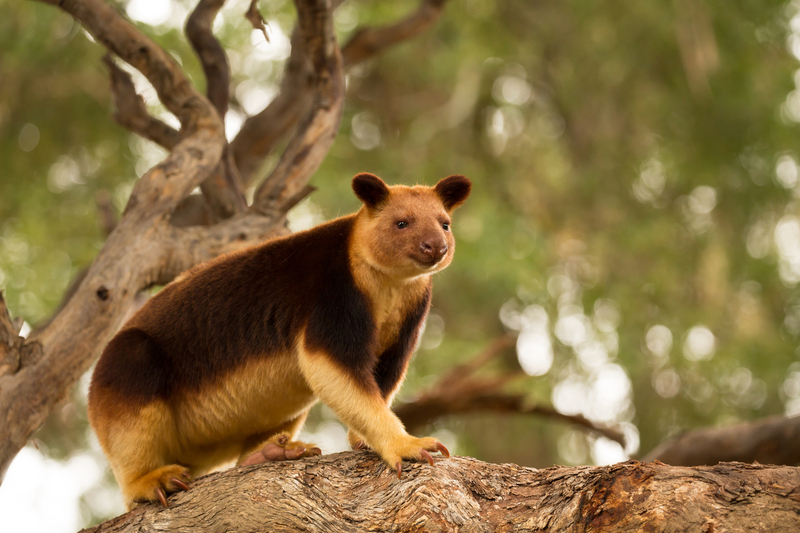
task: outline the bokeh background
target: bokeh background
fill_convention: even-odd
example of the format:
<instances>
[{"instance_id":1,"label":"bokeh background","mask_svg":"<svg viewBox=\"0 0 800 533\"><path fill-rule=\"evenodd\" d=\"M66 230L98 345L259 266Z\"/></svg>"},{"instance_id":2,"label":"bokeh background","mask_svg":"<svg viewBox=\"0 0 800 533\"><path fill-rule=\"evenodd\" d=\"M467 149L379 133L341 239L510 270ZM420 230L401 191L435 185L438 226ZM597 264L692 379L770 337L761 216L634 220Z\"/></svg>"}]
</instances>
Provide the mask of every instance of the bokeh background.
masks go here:
<instances>
[{"instance_id":1,"label":"bokeh background","mask_svg":"<svg viewBox=\"0 0 800 533\"><path fill-rule=\"evenodd\" d=\"M800 1L761 0L543 1L521 0L451 0L434 29L348 72L344 120L334 147L311 182L319 189L290 214L292 229L301 229L355 210L359 203L348 188L353 174L372 171L392 183L432 183L449 174L465 174L474 181L473 195L453 219L458 245L454 263L435 279L433 311L399 401L408 400L452 366L471 358L504 332L519 334L517 343L485 372L522 368L530 377L510 386L536 403L623 429L627 447L569 425L525 415L478 414L441 419L426 431L441 438L455 453L537 467L559 464L604 464L640 456L664 440L690 428L728 424L775 414L800 415L800 291L800 147ZM74 276L90 262L105 240L98 204L122 210L135 179L165 156L163 150L115 125L102 48L67 15L37 2L0 1L0 285L13 315L24 317L27 329L48 320ZM5 531L72 531L123 511L117 488L86 422L86 376L15 460L0 490L0 523ZM214 27L230 55L235 101L226 118L229 137L276 94L295 18L291 1L261 0L260 9L269 22L270 43L243 18L248 1L230 0ZM181 30L192 3L181 0L134 0L113 2L175 56L199 86L205 81ZM344 1L335 14L342 42L359 26L390 23L417 7L417 1ZM328 409L317 407L305 430L327 453L346 449L345 432ZM154 91L140 75L136 80L153 113L177 125L158 103Z\"/></svg>"}]
</instances>

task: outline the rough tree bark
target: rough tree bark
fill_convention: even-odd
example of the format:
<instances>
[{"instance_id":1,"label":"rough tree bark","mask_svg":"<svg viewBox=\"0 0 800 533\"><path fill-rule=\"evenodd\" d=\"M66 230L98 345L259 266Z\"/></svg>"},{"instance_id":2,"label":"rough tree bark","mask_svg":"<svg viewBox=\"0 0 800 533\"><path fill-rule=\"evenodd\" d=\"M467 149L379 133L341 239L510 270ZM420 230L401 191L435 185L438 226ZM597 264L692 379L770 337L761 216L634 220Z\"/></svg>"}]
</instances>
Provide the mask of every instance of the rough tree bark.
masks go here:
<instances>
[{"instance_id":1,"label":"rough tree bark","mask_svg":"<svg viewBox=\"0 0 800 533\"><path fill-rule=\"evenodd\" d=\"M463 457L436 460L434 468L424 464L411 465L400 481L370 452L346 452L305 460L241 467L198 479L187 492L172 496L166 509L152 503L84 532L112 532L201 531L210 532L323 532L330 533L366 531L403 532L532 532L536 531L591 532L657 531L662 532L787 532L800 530L800 468L726 463L711 467L672 467L659 463L628 462L604 467L556 467L539 470L508 464L498 466Z\"/></svg>"}]
</instances>

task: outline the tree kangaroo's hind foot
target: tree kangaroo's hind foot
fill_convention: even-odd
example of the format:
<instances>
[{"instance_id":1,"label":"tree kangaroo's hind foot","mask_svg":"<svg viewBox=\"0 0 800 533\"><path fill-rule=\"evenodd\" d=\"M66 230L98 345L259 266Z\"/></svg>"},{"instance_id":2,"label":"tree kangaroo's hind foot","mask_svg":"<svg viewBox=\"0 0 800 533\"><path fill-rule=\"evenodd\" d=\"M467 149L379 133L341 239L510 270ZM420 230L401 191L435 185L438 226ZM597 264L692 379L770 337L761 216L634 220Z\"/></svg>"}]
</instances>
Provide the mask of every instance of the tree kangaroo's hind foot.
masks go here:
<instances>
[{"instance_id":1,"label":"tree kangaroo's hind foot","mask_svg":"<svg viewBox=\"0 0 800 533\"><path fill-rule=\"evenodd\" d=\"M283 432L270 437L266 442L263 447L246 457L240 464L242 466L257 464L267 462L299 459L304 457L321 456L321 449L312 444L306 443L299 441L292 441L288 433Z\"/></svg>"},{"instance_id":2,"label":"tree kangaroo's hind foot","mask_svg":"<svg viewBox=\"0 0 800 533\"><path fill-rule=\"evenodd\" d=\"M176 464L161 467L131 482L125 489L129 501L139 503L159 501L164 507L168 507L167 496L170 492L183 491L190 489L187 482L191 480L191 476L187 468Z\"/></svg>"}]
</instances>

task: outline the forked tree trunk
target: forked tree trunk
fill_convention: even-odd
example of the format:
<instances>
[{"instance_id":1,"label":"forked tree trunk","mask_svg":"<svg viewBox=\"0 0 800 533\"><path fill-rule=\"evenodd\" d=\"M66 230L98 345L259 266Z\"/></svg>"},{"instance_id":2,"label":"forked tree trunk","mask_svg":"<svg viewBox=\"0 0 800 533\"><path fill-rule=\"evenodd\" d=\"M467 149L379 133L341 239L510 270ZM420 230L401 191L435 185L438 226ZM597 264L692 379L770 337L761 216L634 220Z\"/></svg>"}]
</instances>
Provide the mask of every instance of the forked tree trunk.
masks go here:
<instances>
[{"instance_id":1,"label":"forked tree trunk","mask_svg":"<svg viewBox=\"0 0 800 533\"><path fill-rule=\"evenodd\" d=\"M306 460L241 467L198 479L189 491L171 496L168 509L152 503L86 531L99 532L315 532L400 531L429 532L500 532L513 531L616 532L647 531L672 532L800 532L800 468L727 463L711 467L673 467L658 463L627 462L605 467L556 467L540 470L508 464L491 464L464 457L437 460L434 468L424 464L407 464L401 481L387 470L376 456L368 452L345 452Z\"/></svg>"}]
</instances>

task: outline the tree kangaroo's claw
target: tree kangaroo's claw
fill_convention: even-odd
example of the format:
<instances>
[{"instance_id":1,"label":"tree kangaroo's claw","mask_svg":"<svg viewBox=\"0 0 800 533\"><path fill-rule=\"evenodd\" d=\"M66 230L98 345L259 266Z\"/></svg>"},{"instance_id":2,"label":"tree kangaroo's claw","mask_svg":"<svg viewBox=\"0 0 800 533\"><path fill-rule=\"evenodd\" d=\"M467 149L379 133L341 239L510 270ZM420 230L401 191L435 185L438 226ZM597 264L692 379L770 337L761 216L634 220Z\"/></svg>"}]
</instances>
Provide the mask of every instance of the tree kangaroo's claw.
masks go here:
<instances>
[{"instance_id":1,"label":"tree kangaroo's claw","mask_svg":"<svg viewBox=\"0 0 800 533\"><path fill-rule=\"evenodd\" d=\"M185 491L189 490L189 486L185 483L177 478L173 477L172 479L171 477L171 483L176 487L181 490Z\"/></svg>"},{"instance_id":2,"label":"tree kangaroo's claw","mask_svg":"<svg viewBox=\"0 0 800 533\"><path fill-rule=\"evenodd\" d=\"M396 467L397 475L398 479L401 479L402 477L402 460L398 461L397 460Z\"/></svg>"},{"instance_id":3,"label":"tree kangaroo's claw","mask_svg":"<svg viewBox=\"0 0 800 533\"><path fill-rule=\"evenodd\" d=\"M432 456L431 455L427 450L421 449L420 454L424 460L426 460L430 466L434 466L434 461Z\"/></svg>"},{"instance_id":4,"label":"tree kangaroo's claw","mask_svg":"<svg viewBox=\"0 0 800 533\"><path fill-rule=\"evenodd\" d=\"M168 508L169 506L167 501L166 494L163 488L159 486L155 490L155 494L159 501L162 503L163 507Z\"/></svg>"},{"instance_id":5,"label":"tree kangaroo's claw","mask_svg":"<svg viewBox=\"0 0 800 533\"><path fill-rule=\"evenodd\" d=\"M437 450L442 453L444 457L448 458L450 457L450 453L446 446L443 444L437 441L436 446Z\"/></svg>"}]
</instances>

